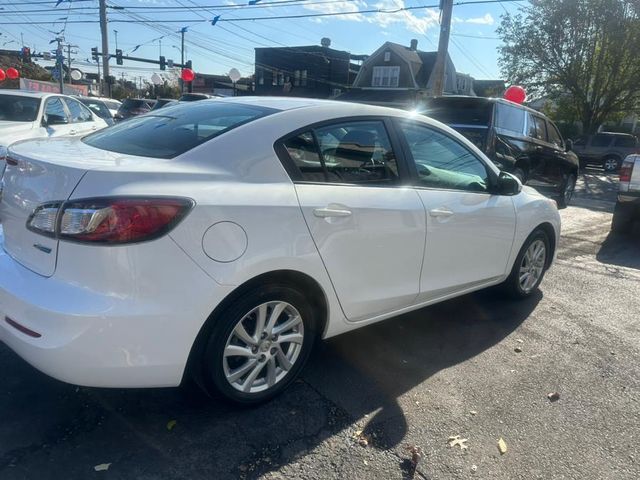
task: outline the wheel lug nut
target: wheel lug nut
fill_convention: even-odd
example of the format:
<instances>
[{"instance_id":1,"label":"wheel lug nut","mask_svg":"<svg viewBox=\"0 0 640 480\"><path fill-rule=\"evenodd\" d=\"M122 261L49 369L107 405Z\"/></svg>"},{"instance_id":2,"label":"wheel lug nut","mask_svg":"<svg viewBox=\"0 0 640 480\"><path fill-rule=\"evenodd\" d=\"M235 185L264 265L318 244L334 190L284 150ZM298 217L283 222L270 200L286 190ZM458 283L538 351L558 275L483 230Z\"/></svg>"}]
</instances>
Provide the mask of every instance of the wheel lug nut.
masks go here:
<instances>
[{"instance_id":1,"label":"wheel lug nut","mask_svg":"<svg viewBox=\"0 0 640 480\"><path fill-rule=\"evenodd\" d=\"M267 337L267 333L265 332L264 331L261 335L261 338L264 339Z\"/></svg>"},{"instance_id":2,"label":"wheel lug nut","mask_svg":"<svg viewBox=\"0 0 640 480\"><path fill-rule=\"evenodd\" d=\"M253 347L252 347L251 351L253 352L251 353L256 353L258 352L258 348L259 347L255 346Z\"/></svg>"},{"instance_id":3,"label":"wheel lug nut","mask_svg":"<svg viewBox=\"0 0 640 480\"><path fill-rule=\"evenodd\" d=\"M277 341L278 339L278 335L276 334L272 336L272 341Z\"/></svg>"},{"instance_id":4,"label":"wheel lug nut","mask_svg":"<svg viewBox=\"0 0 640 480\"><path fill-rule=\"evenodd\" d=\"M260 362L264 362L266 360L266 356L264 354L260 356L259 360Z\"/></svg>"},{"instance_id":5,"label":"wheel lug nut","mask_svg":"<svg viewBox=\"0 0 640 480\"><path fill-rule=\"evenodd\" d=\"M275 355L277 351L278 350L274 347L275 348L271 348L270 353L273 355Z\"/></svg>"}]
</instances>

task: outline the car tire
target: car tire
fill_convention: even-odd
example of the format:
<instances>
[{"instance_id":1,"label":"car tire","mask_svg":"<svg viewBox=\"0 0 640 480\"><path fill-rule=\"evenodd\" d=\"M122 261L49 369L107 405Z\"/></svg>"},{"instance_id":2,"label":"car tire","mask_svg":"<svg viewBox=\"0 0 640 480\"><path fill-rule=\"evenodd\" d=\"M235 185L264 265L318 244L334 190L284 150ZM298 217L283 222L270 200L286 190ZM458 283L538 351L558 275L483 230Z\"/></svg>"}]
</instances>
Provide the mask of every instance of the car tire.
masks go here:
<instances>
[{"instance_id":1,"label":"car tire","mask_svg":"<svg viewBox=\"0 0 640 480\"><path fill-rule=\"evenodd\" d=\"M570 203L573 197L577 180L577 176L574 172L565 177L562 183L557 203L559 208L566 208Z\"/></svg>"},{"instance_id":2,"label":"car tire","mask_svg":"<svg viewBox=\"0 0 640 480\"><path fill-rule=\"evenodd\" d=\"M549 261L548 256L551 255L550 242L547 234L543 229L539 228L534 231L526 240L517 256L509 276L502 285L504 291L508 295L514 298L527 298L533 294L540 284L544 276ZM536 253L541 246L545 249L542 257L538 257ZM534 275L534 277L529 276L523 279L525 272Z\"/></svg>"},{"instance_id":3,"label":"car tire","mask_svg":"<svg viewBox=\"0 0 640 480\"><path fill-rule=\"evenodd\" d=\"M253 290L239 298L216 317L202 359L203 385L210 395L220 394L227 400L247 406L266 402L280 393L297 378L308 358L316 338L318 319L304 293L297 289L286 285L269 285ZM270 325L273 315L277 316L274 324ZM285 337L292 342L283 341ZM295 323L295 316L300 321ZM260 329L260 321L264 328Z\"/></svg>"},{"instance_id":4,"label":"car tire","mask_svg":"<svg viewBox=\"0 0 640 480\"><path fill-rule=\"evenodd\" d=\"M614 209L611 226L611 231L615 233L628 233L631 231L633 224L633 218L627 210L622 207L617 203Z\"/></svg>"},{"instance_id":5,"label":"car tire","mask_svg":"<svg viewBox=\"0 0 640 480\"><path fill-rule=\"evenodd\" d=\"M618 170L620 166L620 159L614 156L604 157L602 165L605 172L614 172Z\"/></svg>"}]
</instances>

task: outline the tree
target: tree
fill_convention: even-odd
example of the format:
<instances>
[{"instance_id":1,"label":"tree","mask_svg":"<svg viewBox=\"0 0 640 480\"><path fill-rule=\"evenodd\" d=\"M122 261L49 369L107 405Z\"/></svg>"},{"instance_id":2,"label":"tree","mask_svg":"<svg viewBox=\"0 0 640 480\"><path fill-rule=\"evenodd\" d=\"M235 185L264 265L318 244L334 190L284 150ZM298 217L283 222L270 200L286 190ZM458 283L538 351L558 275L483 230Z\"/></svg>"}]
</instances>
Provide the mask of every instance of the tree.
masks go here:
<instances>
[{"instance_id":1,"label":"tree","mask_svg":"<svg viewBox=\"0 0 640 480\"><path fill-rule=\"evenodd\" d=\"M534 95L556 98L568 94L572 96L576 115L582 122L584 133L593 133L605 121L617 115L634 111L640 104L640 2L633 0L531 0L529 5L521 8L517 15L505 14L497 31L504 44L499 50L502 73L513 83L522 84Z\"/></svg>"}]
</instances>

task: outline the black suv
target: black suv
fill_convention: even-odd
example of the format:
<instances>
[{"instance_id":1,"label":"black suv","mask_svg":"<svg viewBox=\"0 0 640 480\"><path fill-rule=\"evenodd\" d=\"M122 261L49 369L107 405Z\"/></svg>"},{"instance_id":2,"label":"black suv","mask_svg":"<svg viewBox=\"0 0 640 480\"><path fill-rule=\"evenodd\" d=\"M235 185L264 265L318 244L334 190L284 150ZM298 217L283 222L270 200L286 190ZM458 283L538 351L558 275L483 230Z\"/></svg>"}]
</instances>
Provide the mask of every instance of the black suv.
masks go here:
<instances>
[{"instance_id":1,"label":"black suv","mask_svg":"<svg viewBox=\"0 0 640 480\"><path fill-rule=\"evenodd\" d=\"M564 207L568 204L574 192L579 166L578 158L572 151L571 140L565 143L557 127L541 113L521 105L501 99L493 98L458 96L428 98L423 114L448 125L467 137L501 169L518 177L522 182L543 190L548 190L557 197L559 206Z\"/></svg>"},{"instance_id":2,"label":"black suv","mask_svg":"<svg viewBox=\"0 0 640 480\"><path fill-rule=\"evenodd\" d=\"M638 141L636 137L630 134L607 132L603 132L594 135L586 136L580 138L574 141L574 149L580 160L580 165L583 167L589 164L595 164L602 167L605 171L610 172L618 170L621 165L623 160L630 154L638 153Z\"/></svg>"}]
</instances>

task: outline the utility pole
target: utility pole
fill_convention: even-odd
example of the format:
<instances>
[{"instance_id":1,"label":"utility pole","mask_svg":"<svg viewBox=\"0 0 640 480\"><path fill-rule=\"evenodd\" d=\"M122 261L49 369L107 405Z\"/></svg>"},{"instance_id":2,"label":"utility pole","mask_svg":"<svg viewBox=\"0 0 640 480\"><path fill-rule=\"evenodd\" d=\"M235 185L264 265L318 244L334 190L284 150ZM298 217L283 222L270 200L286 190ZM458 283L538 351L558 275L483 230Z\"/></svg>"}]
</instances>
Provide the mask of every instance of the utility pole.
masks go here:
<instances>
[{"instance_id":1,"label":"utility pole","mask_svg":"<svg viewBox=\"0 0 640 480\"><path fill-rule=\"evenodd\" d=\"M24 47L25 46L24 41L24 35L21 31L21 47Z\"/></svg>"},{"instance_id":2,"label":"utility pole","mask_svg":"<svg viewBox=\"0 0 640 480\"><path fill-rule=\"evenodd\" d=\"M113 31L115 36L115 49L118 50L118 30L114 29Z\"/></svg>"},{"instance_id":3,"label":"utility pole","mask_svg":"<svg viewBox=\"0 0 640 480\"><path fill-rule=\"evenodd\" d=\"M75 48L79 46L75 45L67 44L67 58L68 66L69 84L72 84L71 71L71 47ZM78 52L73 52L76 53Z\"/></svg>"},{"instance_id":4,"label":"utility pole","mask_svg":"<svg viewBox=\"0 0 640 480\"><path fill-rule=\"evenodd\" d=\"M64 83L63 60L63 54L62 39L63 38L59 37L56 39L57 43L56 57L56 61L58 68L59 80L59 84L60 94L64 94Z\"/></svg>"},{"instance_id":5,"label":"utility pole","mask_svg":"<svg viewBox=\"0 0 640 480\"><path fill-rule=\"evenodd\" d=\"M184 53L185 33L187 28L185 27L184 26L181 30L181 65L184 65ZM184 81L182 80L182 76L180 76L179 85L180 83L180 89L181 95L184 91Z\"/></svg>"},{"instance_id":6,"label":"utility pole","mask_svg":"<svg viewBox=\"0 0 640 480\"><path fill-rule=\"evenodd\" d=\"M99 7L100 25L102 41L102 50L103 72L105 80L107 95L111 97L111 87L109 83L109 78L110 74L109 69L109 53L107 20L106 7L106 0L99 0Z\"/></svg>"},{"instance_id":7,"label":"utility pole","mask_svg":"<svg viewBox=\"0 0 640 480\"><path fill-rule=\"evenodd\" d=\"M446 68L452 14L453 4L453 0L440 0L442 14L437 57L432 75L434 79L433 84L433 96L439 96L443 95L444 89L444 83Z\"/></svg>"},{"instance_id":8,"label":"utility pole","mask_svg":"<svg viewBox=\"0 0 640 480\"><path fill-rule=\"evenodd\" d=\"M162 56L162 42L160 37L159 42L159 56Z\"/></svg>"}]
</instances>

